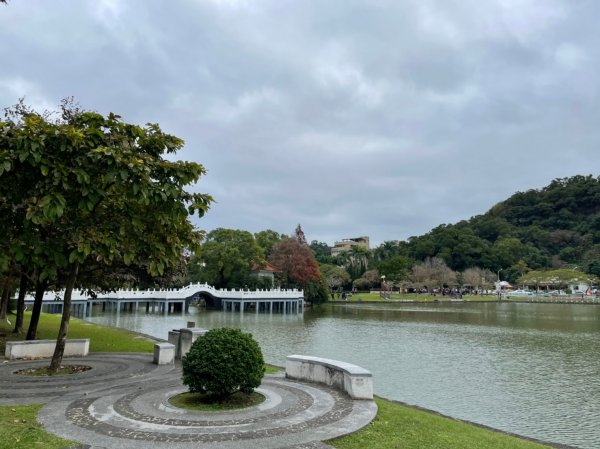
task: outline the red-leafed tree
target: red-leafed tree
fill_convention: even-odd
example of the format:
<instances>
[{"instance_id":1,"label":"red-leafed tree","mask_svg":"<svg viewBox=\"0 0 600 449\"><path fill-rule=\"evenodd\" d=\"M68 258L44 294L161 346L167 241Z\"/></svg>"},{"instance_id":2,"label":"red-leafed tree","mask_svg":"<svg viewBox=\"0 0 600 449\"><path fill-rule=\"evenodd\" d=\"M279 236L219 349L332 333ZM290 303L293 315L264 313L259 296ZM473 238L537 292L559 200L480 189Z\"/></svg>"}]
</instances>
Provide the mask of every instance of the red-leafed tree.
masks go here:
<instances>
[{"instance_id":1,"label":"red-leafed tree","mask_svg":"<svg viewBox=\"0 0 600 449\"><path fill-rule=\"evenodd\" d=\"M317 262L309 246L299 238L296 232L296 238L285 239L279 242L274 246L269 260L270 264L278 268L281 272L281 282L283 287L297 287L304 290L306 300L312 303L320 303L327 300L327 290Z\"/></svg>"},{"instance_id":2,"label":"red-leafed tree","mask_svg":"<svg viewBox=\"0 0 600 449\"><path fill-rule=\"evenodd\" d=\"M317 262L309 247L300 243L294 239L285 239L275 245L270 259L270 263L282 271L282 283L286 286L290 286L296 284L303 284L312 280L317 279L321 276Z\"/></svg>"}]
</instances>

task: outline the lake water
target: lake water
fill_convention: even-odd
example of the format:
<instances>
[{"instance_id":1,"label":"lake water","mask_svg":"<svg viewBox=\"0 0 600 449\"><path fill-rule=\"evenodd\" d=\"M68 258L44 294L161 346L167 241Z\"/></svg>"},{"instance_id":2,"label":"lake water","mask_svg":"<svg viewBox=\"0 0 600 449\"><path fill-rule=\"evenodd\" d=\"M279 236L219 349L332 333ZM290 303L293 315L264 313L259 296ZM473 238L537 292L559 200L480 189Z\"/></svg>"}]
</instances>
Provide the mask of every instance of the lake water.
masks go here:
<instances>
[{"instance_id":1,"label":"lake water","mask_svg":"<svg viewBox=\"0 0 600 449\"><path fill-rule=\"evenodd\" d=\"M187 321L195 321L198 327L238 327L253 334L262 347L267 362L282 366L288 354L305 354L342 360L362 366L373 372L375 391L378 395L435 410L444 414L527 436L588 449L600 449L600 306L588 305L468 303L419 305L383 303L371 304L328 305L318 310L309 310L303 315L290 315L193 311L189 314L164 316L140 314L100 314L91 318L93 322L130 329L166 339L168 330L186 326Z\"/></svg>"}]
</instances>

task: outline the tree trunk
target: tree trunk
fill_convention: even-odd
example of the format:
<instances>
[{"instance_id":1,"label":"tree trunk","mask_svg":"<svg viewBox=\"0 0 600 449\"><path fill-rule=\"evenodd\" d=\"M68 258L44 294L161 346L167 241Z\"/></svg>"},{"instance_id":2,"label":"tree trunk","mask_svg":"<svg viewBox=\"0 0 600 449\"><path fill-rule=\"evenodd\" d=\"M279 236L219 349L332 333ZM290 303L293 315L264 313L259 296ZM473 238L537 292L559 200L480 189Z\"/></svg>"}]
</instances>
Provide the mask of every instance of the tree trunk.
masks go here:
<instances>
[{"instance_id":1,"label":"tree trunk","mask_svg":"<svg viewBox=\"0 0 600 449\"><path fill-rule=\"evenodd\" d=\"M23 331L24 312L25 306L25 296L27 291L28 285L28 278L25 273L21 274L19 289L19 293L17 301L16 318L15 323L15 327L13 333L20 335Z\"/></svg>"},{"instance_id":2,"label":"tree trunk","mask_svg":"<svg viewBox=\"0 0 600 449\"><path fill-rule=\"evenodd\" d=\"M40 281L38 276L38 280L36 281L35 294L34 304L26 338L26 340L36 340L37 329L42 308L43 302L43 297L48 285L47 281Z\"/></svg>"},{"instance_id":3,"label":"tree trunk","mask_svg":"<svg viewBox=\"0 0 600 449\"><path fill-rule=\"evenodd\" d=\"M8 303L10 298L10 283L7 277L3 284L2 289L2 293L0 303L0 320L5 320L7 316Z\"/></svg>"},{"instance_id":4,"label":"tree trunk","mask_svg":"<svg viewBox=\"0 0 600 449\"><path fill-rule=\"evenodd\" d=\"M48 374L55 374L60 367L63 357L71 312L71 298L77 275L79 266L79 262L75 262L71 267L65 288L63 304L63 310L60 327L54 352L51 363L48 369Z\"/></svg>"}]
</instances>

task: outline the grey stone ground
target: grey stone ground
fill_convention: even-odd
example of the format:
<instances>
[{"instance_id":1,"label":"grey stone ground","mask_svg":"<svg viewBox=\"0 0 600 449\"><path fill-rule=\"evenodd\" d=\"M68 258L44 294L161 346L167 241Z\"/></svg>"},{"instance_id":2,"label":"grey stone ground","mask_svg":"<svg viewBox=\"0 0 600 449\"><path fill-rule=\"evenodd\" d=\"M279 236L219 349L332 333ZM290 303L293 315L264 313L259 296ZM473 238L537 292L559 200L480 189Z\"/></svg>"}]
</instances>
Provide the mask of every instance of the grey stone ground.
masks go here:
<instances>
[{"instance_id":1,"label":"grey stone ground","mask_svg":"<svg viewBox=\"0 0 600 449\"><path fill-rule=\"evenodd\" d=\"M167 403L170 396L187 390L180 382L181 370L179 364L158 366L152 364L152 356L144 354L96 353L85 358L65 358L65 364L79 364L92 366L91 370L66 377L58 376L50 378L16 375L17 370L47 364L47 361L5 361L0 367L0 405L47 403L37 418L49 432L82 443L77 449L182 449L199 448L222 449L252 448L261 449L321 449L330 448L323 441L356 431L370 422L375 416L377 409L374 401L353 401L346 394L325 386L287 380L280 375L266 376L258 391L267 397L266 401L259 406L235 412L201 413L174 408Z\"/></svg>"}]
</instances>

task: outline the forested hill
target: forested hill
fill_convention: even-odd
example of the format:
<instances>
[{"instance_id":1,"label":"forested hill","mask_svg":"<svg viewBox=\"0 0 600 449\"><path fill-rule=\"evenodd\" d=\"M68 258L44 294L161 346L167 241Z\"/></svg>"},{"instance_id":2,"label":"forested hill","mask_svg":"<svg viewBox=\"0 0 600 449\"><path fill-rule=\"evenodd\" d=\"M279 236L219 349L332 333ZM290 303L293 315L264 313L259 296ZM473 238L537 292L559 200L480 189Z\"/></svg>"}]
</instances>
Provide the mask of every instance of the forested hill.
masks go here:
<instances>
[{"instance_id":1,"label":"forested hill","mask_svg":"<svg viewBox=\"0 0 600 449\"><path fill-rule=\"evenodd\" d=\"M486 213L452 225L440 225L425 235L410 238L404 249L409 257L419 261L434 256L443 258L452 269L461 271L469 267L477 266L495 271L501 268L508 278L513 278L525 270L575 265L587 272L600 275L600 177L584 176L553 180L546 188L516 193L506 200L497 204Z\"/></svg>"}]
</instances>

